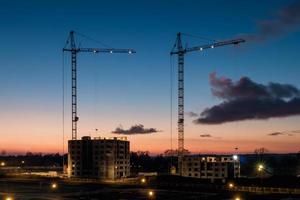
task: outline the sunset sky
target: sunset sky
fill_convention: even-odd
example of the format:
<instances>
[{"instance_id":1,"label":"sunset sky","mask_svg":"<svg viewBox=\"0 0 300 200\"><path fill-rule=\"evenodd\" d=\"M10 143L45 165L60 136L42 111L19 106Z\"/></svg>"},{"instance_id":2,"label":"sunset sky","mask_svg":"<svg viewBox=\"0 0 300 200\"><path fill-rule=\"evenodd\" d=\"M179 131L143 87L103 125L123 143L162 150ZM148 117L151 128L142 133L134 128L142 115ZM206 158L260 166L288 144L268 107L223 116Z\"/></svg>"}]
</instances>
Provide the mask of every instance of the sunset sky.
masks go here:
<instances>
[{"instance_id":1,"label":"sunset sky","mask_svg":"<svg viewBox=\"0 0 300 200\"><path fill-rule=\"evenodd\" d=\"M299 89L300 63L299 55L300 33L300 16L295 16L294 22L280 25L280 12L297 1L290 0L253 0L249 1L221 0L200 1L192 0L161 0L145 1L131 0L95 1L63 0L29 1L2 0L0 8L0 51L0 120L0 149L9 153L40 152L62 152L62 69L64 60L65 72L65 142L71 138L70 71L70 54L61 52L71 29L116 48L133 48L138 52L134 55L120 54L95 54L83 53L78 55L78 81L79 137L86 135L101 137L127 136L131 143L131 150L149 151L154 154L161 153L170 148L170 62L174 64L173 83L173 148L177 147L177 130L176 126L177 110L177 56L170 57L170 51L174 45L177 31L219 40L241 37L252 38L244 44L217 48L205 51L187 54L185 58L185 111L199 114L205 109L221 103L221 99L212 94L209 74L216 73L217 78L221 77L231 79L234 84L242 77L247 77L255 83L266 85L270 82L288 84ZM185 133L185 147L195 153L232 153L237 146L242 153L253 152L255 148L265 147L272 153L300 152L300 116L295 115L258 120L254 119L213 124L195 124L193 118L186 114ZM146 128L155 128L159 132L148 134L121 135L110 133L121 125L125 130L137 124L142 124ZM184 47L211 43L198 37L183 36ZM261 23L275 21L276 30L272 33L261 33ZM77 41L83 47L105 47L79 36ZM248 36L262 36L259 40ZM211 137L200 137L207 134ZM270 135L278 132L283 133Z\"/></svg>"}]
</instances>

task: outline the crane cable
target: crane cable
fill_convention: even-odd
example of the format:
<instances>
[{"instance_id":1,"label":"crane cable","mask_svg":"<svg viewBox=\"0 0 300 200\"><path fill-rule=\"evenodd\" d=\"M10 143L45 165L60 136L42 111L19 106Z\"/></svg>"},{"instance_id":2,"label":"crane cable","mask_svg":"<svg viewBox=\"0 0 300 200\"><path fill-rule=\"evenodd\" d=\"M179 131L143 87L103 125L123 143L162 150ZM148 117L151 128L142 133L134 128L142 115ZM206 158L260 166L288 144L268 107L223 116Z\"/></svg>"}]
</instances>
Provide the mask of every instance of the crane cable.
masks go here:
<instances>
[{"instance_id":1,"label":"crane cable","mask_svg":"<svg viewBox=\"0 0 300 200\"><path fill-rule=\"evenodd\" d=\"M172 55L170 55L170 140L171 152L170 150L171 154L171 167L173 167L173 78L174 70L174 66L172 58Z\"/></svg>"},{"instance_id":2,"label":"crane cable","mask_svg":"<svg viewBox=\"0 0 300 200\"><path fill-rule=\"evenodd\" d=\"M181 34L189 37L196 38L203 40L215 42L220 42L218 40L204 36L192 34L186 33L181 33Z\"/></svg>"},{"instance_id":3,"label":"crane cable","mask_svg":"<svg viewBox=\"0 0 300 200\"><path fill-rule=\"evenodd\" d=\"M93 127L94 125L92 132L93 133L99 134L98 133L97 121L98 117L98 71L96 67L94 67L92 68L93 72L93 80L94 84L93 82L94 95L93 110ZM98 138L98 135L97 136Z\"/></svg>"},{"instance_id":4,"label":"crane cable","mask_svg":"<svg viewBox=\"0 0 300 200\"><path fill-rule=\"evenodd\" d=\"M76 34L82 37L87 39L96 43L98 43L105 47L114 49L112 47L98 40L92 38L84 34L77 32L75 32Z\"/></svg>"},{"instance_id":5,"label":"crane cable","mask_svg":"<svg viewBox=\"0 0 300 200\"><path fill-rule=\"evenodd\" d=\"M65 150L65 145L64 141L65 137L65 126L64 128L65 122L65 65L64 52L62 52L62 169L64 174L64 166L65 162L64 158Z\"/></svg>"}]
</instances>

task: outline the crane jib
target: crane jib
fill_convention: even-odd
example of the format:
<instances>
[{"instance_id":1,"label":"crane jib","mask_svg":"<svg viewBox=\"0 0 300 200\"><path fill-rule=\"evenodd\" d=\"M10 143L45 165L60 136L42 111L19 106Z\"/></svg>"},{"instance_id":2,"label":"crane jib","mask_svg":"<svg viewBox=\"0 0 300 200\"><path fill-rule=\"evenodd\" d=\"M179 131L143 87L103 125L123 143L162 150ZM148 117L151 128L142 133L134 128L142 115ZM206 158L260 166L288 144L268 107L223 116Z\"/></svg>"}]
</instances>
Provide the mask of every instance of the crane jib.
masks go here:
<instances>
[{"instance_id":1,"label":"crane jib","mask_svg":"<svg viewBox=\"0 0 300 200\"><path fill-rule=\"evenodd\" d=\"M72 95L71 99L72 111L72 140L76 140L77 138L77 123L79 119L77 115L77 63L77 53L83 52L100 53L125 53L130 54L135 53L137 52L133 49L127 49L107 48L80 48L76 47L75 36L75 32L71 30L65 46L63 49L63 52L71 52L71 77L72 83L71 87ZM67 48L65 47L70 46Z\"/></svg>"}]
</instances>

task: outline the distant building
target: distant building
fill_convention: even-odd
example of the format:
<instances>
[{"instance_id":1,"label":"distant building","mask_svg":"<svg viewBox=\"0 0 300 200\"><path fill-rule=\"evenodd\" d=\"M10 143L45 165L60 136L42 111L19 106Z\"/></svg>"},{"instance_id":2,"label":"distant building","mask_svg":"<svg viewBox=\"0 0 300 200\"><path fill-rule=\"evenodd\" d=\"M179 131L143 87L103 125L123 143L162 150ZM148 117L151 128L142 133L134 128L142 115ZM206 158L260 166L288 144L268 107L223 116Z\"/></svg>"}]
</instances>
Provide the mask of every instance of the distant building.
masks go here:
<instances>
[{"instance_id":1,"label":"distant building","mask_svg":"<svg viewBox=\"0 0 300 200\"><path fill-rule=\"evenodd\" d=\"M182 170L183 174L182 175L186 177L190 177L208 179L219 179L236 178L240 176L240 164L238 156L221 156L215 155L211 156L197 155L192 155L188 156L183 157L182 167L183 166Z\"/></svg>"},{"instance_id":2,"label":"distant building","mask_svg":"<svg viewBox=\"0 0 300 200\"><path fill-rule=\"evenodd\" d=\"M130 146L129 142L125 137L121 138L97 138L91 139L91 137L86 136L79 140L70 140L68 143L68 177L73 178L89 178L110 179L112 180L127 177L130 175Z\"/></svg>"}]
</instances>

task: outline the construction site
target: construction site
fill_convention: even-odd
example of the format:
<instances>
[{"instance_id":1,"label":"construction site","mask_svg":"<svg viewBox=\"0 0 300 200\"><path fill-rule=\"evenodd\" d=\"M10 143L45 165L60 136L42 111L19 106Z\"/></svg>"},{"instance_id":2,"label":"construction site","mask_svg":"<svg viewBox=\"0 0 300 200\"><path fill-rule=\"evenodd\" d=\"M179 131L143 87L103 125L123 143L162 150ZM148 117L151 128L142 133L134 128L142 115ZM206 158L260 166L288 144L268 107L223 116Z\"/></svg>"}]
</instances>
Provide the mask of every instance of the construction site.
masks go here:
<instances>
[{"instance_id":1,"label":"construction site","mask_svg":"<svg viewBox=\"0 0 300 200\"><path fill-rule=\"evenodd\" d=\"M90 48L80 47L76 44L75 31L71 31L62 52L71 52L71 86L72 136L68 143L68 177L72 178L100 178L113 180L123 178L130 177L130 164L129 160L130 142L123 138L93 138L85 136L81 139L77 139L77 124L79 120L77 104L77 54L82 53L108 53L112 54L119 53L133 54L137 52L133 49L101 48ZM235 178L239 177L239 159L237 155L227 156L218 156L212 155L199 158L199 162L189 163L195 156L189 156L184 153L184 88L184 57L187 53L196 51L200 52L215 48L231 45L237 45L246 41L243 39L239 39L220 41L205 45L183 48L181 33L178 33L174 46L169 55L178 55L178 121L177 125L178 133L178 166L170 166L170 172L174 175L207 179L221 179L225 182L227 178ZM233 168L228 166L229 162L233 164ZM192 169L192 166L198 166L199 168Z\"/></svg>"},{"instance_id":2,"label":"construction site","mask_svg":"<svg viewBox=\"0 0 300 200\"><path fill-rule=\"evenodd\" d=\"M285 71L270 68L274 66L298 65L292 62L293 54L286 54L287 50L283 50L280 58L273 55L280 55L278 47L289 49L294 36L288 42L281 44L284 39L273 41L278 37L294 31L300 23L300 3L291 1L288 7L273 6L263 3L266 8L280 9L271 19L257 21L257 34L243 34L247 27L235 17L242 16L244 20L249 20L243 5L229 4L238 8L238 15L225 3L218 2L218 6L196 2L185 5L174 2L173 8L167 8L172 3L140 4L136 11L130 2L115 10L115 5L110 5L114 12L94 10L99 3L87 4L77 2L72 9L64 2L64 9L52 9L51 13L40 6L37 12L51 22L45 29L53 31L59 23L65 32L58 31L59 37L48 37L47 45L35 55L36 61L28 57L32 48L24 49L26 45L20 45L20 60L9 58L10 62L28 62L31 67L20 71L21 76L16 79L15 71L8 71L13 67L7 64L7 74L8 89L3 90L7 107L4 111L3 126L7 132L0 157L0 200L55 200L82 199L86 200L107 199L124 200L159 199L190 200L194 199L217 200L300 200L300 153L297 141L300 132L297 121L289 118L300 116L300 90L294 82L297 68ZM93 33L95 25L108 13L111 19L100 25L101 29ZM99 41L102 37L110 39L113 46L129 46L125 48L116 48ZM61 52L62 56L62 65L53 70L52 66L60 65L50 54L58 57ZM250 2L261 18L265 19L266 13ZM195 16L202 5L206 8L201 20ZM77 31L77 21L84 25L88 34ZM30 35L33 44L40 45L40 37ZM17 98L11 100L9 95L24 95ZM16 10L21 13L28 11L21 7ZM85 16L92 21L81 20L79 16ZM270 41L266 49L260 44ZM201 31L210 36L194 34ZM71 25L63 24L70 20L75 23ZM50 48L48 59L45 48ZM218 26L211 26L216 19ZM41 70L43 64L49 68ZM224 74L217 77L217 71ZM41 25L30 24L35 28ZM35 45L32 49L42 48ZM38 90L40 95L33 96ZM214 39L220 35L223 39ZM258 77L254 81L250 76ZM172 9L179 11L173 14ZM124 129L123 124L130 127ZM31 20L34 16L27 15ZM142 30L149 26L148 31Z\"/></svg>"},{"instance_id":3,"label":"construction site","mask_svg":"<svg viewBox=\"0 0 300 200\"><path fill-rule=\"evenodd\" d=\"M164 169L164 173L140 169L141 165L130 159L130 141L125 137L115 137L111 138L84 136L78 139L78 124L80 120L77 105L78 94L77 89L77 53L90 53L94 54L103 53L116 54L114 53L136 54L135 49L97 48L78 47L76 43L76 32L71 31L63 51L71 54L71 131L72 135L68 140L67 157L61 157L63 166L43 167L34 167L24 164L30 162L22 160L20 168L4 162L1 163L2 178L0 184L3 191L0 191L4 199L100 199L197 199L201 198L208 199L273 199L284 198L288 193L291 197L299 195L300 190L295 188L283 188L276 184L277 180L273 182L268 176L264 177L264 183L259 183L259 179L252 179L252 184L242 178L241 171L243 166L240 162L240 155L236 154L231 155L203 154L187 154L184 139L185 134L184 129L184 65L185 55L191 52L201 52L229 45L238 45L245 42L244 38L214 42L210 44L183 48L181 33L177 33L177 38L170 55L177 56L178 113L177 126L178 149L177 154L170 156ZM259 170L264 170L264 166L260 165ZM30 191L30 195L24 195ZM146 166L141 166L146 169Z\"/></svg>"}]
</instances>

